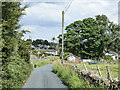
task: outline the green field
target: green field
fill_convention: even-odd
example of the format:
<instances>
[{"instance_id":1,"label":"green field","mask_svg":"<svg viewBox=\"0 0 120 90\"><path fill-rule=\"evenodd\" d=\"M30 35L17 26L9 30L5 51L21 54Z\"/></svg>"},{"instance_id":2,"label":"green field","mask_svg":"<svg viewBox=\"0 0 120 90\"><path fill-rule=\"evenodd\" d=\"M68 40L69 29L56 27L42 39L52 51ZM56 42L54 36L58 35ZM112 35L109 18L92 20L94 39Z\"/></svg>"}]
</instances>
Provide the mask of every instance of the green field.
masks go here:
<instances>
[{"instance_id":1,"label":"green field","mask_svg":"<svg viewBox=\"0 0 120 90\"><path fill-rule=\"evenodd\" d=\"M40 67L48 64L52 64L52 61L46 61L42 60L39 60L32 62L34 66L34 68Z\"/></svg>"},{"instance_id":2,"label":"green field","mask_svg":"<svg viewBox=\"0 0 120 90\"><path fill-rule=\"evenodd\" d=\"M115 63L109 64L111 63L99 63L98 65L100 70L103 77L107 78L107 70L106 66L108 66L110 69L111 77L114 78L118 77L118 70L119 72L118 68L119 70L118 63L114 64ZM81 69L84 69L84 64L85 64L89 72L90 71L96 71L98 74L97 65L90 65L87 63L81 63L76 65Z\"/></svg>"}]
</instances>

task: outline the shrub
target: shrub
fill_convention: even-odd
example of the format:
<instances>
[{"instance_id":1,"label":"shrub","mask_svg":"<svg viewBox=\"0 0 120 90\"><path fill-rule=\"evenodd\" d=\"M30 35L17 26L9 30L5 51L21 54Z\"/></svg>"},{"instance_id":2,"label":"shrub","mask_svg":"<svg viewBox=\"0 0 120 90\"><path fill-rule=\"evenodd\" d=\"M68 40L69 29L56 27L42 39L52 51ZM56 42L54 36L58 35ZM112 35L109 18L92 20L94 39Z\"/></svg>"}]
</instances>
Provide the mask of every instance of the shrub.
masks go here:
<instances>
[{"instance_id":1,"label":"shrub","mask_svg":"<svg viewBox=\"0 0 120 90\"><path fill-rule=\"evenodd\" d=\"M70 54L70 52L65 52L63 58L64 58ZM60 59L62 59L62 55L60 54L59 58L60 56Z\"/></svg>"},{"instance_id":2,"label":"shrub","mask_svg":"<svg viewBox=\"0 0 120 90\"><path fill-rule=\"evenodd\" d=\"M33 65L26 62L22 59L21 61L19 58L13 58L11 59L16 59L9 63L9 64L6 70L4 71L2 71L2 88L18 88L22 87L22 86L25 82L27 78L28 78L31 73L31 72L33 69Z\"/></svg>"},{"instance_id":3,"label":"shrub","mask_svg":"<svg viewBox=\"0 0 120 90\"><path fill-rule=\"evenodd\" d=\"M106 55L105 58L107 60L112 61L114 59L108 55Z\"/></svg>"},{"instance_id":4,"label":"shrub","mask_svg":"<svg viewBox=\"0 0 120 90\"><path fill-rule=\"evenodd\" d=\"M76 70L72 70L74 69L70 66L63 66L60 64L55 63L54 65L53 63L53 68L52 68L54 73L56 73L60 79L61 79L64 84L65 84L70 88L88 88L89 86L88 87L85 81L83 81L83 79L78 77L78 74L74 71Z\"/></svg>"}]
</instances>

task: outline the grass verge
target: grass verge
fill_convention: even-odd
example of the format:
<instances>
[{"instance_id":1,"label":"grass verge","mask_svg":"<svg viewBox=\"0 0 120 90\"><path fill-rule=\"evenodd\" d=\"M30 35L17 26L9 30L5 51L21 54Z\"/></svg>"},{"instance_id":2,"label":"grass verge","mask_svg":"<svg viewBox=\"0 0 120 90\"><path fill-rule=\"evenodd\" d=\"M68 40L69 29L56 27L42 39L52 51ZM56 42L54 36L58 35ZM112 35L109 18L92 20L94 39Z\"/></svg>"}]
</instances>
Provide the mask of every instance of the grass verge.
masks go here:
<instances>
[{"instance_id":1,"label":"grass verge","mask_svg":"<svg viewBox=\"0 0 120 90\"><path fill-rule=\"evenodd\" d=\"M78 75L75 71L71 66L64 66L60 64L57 63L59 62L54 62L53 67L52 68L54 73L57 74L57 75L65 85L66 85L70 88L95 88L91 86L90 86L80 77L78 77Z\"/></svg>"}]
</instances>

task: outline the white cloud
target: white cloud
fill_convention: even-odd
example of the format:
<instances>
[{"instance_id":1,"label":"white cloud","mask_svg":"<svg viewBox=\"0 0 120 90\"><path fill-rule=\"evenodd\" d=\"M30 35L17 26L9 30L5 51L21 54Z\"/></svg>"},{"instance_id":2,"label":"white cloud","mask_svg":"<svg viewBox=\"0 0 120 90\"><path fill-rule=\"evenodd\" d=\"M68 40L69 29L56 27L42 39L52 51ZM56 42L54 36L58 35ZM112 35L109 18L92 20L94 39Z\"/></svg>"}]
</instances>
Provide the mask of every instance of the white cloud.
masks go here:
<instances>
[{"instance_id":1,"label":"white cloud","mask_svg":"<svg viewBox=\"0 0 120 90\"><path fill-rule=\"evenodd\" d=\"M99 14L103 14L107 15L110 19L111 20L115 22L117 21L118 16L117 12L119 11L117 11L118 5L117 7L118 3L117 4L118 0L114 1L106 0L98 0L100 1L92 0L88 0L90 1L86 0L82 1L78 0L74 0L74 1L66 13L67 14L66 17L69 16L73 17L72 18L72 21L80 19L83 19L89 17L94 17Z\"/></svg>"},{"instance_id":2,"label":"white cloud","mask_svg":"<svg viewBox=\"0 0 120 90\"><path fill-rule=\"evenodd\" d=\"M39 38L44 39L51 41L52 37L56 37L61 33L61 29L58 27L53 27L47 28L49 27L44 27L36 25L29 25L31 26L28 25L24 26L23 25L22 30L24 27L25 30L29 30L30 32L31 33L27 33L25 36L25 38L29 38L30 35L32 38L33 39Z\"/></svg>"},{"instance_id":3,"label":"white cloud","mask_svg":"<svg viewBox=\"0 0 120 90\"><path fill-rule=\"evenodd\" d=\"M58 5L54 4L38 3L40 4L36 4L35 6L32 6L27 9L26 10L27 16L25 16L26 18L37 19L41 21L42 20L43 20L47 19L48 21L48 19L52 21L58 21L61 17L60 13L59 13L61 10L63 8Z\"/></svg>"},{"instance_id":4,"label":"white cloud","mask_svg":"<svg viewBox=\"0 0 120 90\"><path fill-rule=\"evenodd\" d=\"M61 4L55 3L47 3L43 2L45 3L32 3L31 7L30 7L27 9L26 10L27 15L23 17L23 18L20 23L24 24L25 26L22 28L29 29L31 32L31 34L30 34L33 39L38 38L44 38L50 40L51 40L52 37L55 36L59 35L61 32L62 13L62 11L67 3L59 3ZM77 20L81 20L85 18L91 17L95 18L96 15L100 14L104 14L108 16L110 20L115 22L116 24L118 21L118 1L120 0L97 0L99 1L93 0L73 0L73 2L68 10L65 14L65 26L66 26L73 22ZM70 0L66 0L68 1Z\"/></svg>"}]
</instances>

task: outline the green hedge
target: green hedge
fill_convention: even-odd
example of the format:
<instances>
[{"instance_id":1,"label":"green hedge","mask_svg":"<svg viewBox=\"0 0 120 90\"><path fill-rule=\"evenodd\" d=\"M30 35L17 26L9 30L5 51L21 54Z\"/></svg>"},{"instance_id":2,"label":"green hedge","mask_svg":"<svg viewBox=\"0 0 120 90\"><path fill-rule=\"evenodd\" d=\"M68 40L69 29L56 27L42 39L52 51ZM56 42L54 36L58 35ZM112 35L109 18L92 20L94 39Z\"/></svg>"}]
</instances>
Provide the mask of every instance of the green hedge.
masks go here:
<instances>
[{"instance_id":1,"label":"green hedge","mask_svg":"<svg viewBox=\"0 0 120 90\"><path fill-rule=\"evenodd\" d=\"M13 58L16 59L12 61L14 62L10 62L6 70L7 71L2 71L2 75L3 73L2 78L2 86L3 90L5 88L21 88L22 86L28 78L30 76L31 72L33 69L33 65L29 63L24 62L24 60L20 60L19 58Z\"/></svg>"}]
</instances>

